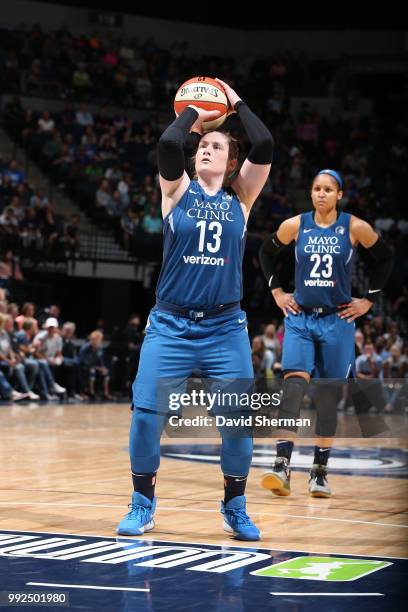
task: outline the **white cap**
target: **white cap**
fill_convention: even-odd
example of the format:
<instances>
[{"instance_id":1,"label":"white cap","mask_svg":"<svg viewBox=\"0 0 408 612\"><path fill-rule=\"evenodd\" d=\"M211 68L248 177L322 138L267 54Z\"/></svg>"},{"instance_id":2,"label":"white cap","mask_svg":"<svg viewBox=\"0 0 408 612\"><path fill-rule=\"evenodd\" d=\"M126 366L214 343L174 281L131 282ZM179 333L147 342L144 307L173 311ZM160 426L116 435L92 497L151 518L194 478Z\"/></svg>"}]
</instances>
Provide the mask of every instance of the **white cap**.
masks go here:
<instances>
[{"instance_id":1,"label":"white cap","mask_svg":"<svg viewBox=\"0 0 408 612\"><path fill-rule=\"evenodd\" d=\"M54 327L58 328L58 322L56 318L52 317L50 317L45 321L44 328Z\"/></svg>"}]
</instances>

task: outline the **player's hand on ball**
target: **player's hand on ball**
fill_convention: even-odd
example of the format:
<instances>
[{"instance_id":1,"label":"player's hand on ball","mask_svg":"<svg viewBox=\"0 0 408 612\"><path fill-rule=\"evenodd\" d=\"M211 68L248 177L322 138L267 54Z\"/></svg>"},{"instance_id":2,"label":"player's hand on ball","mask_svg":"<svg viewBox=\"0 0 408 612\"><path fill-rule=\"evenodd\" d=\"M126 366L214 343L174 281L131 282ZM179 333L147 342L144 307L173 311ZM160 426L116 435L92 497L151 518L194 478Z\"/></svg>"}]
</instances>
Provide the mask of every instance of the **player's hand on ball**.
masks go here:
<instances>
[{"instance_id":1,"label":"player's hand on ball","mask_svg":"<svg viewBox=\"0 0 408 612\"><path fill-rule=\"evenodd\" d=\"M347 304L343 304L338 306L339 309L341 309L338 315L341 319L346 319L349 323L354 321L357 318L365 314L369 311L373 304L372 302L365 298L352 298L351 302Z\"/></svg>"},{"instance_id":2,"label":"player's hand on ball","mask_svg":"<svg viewBox=\"0 0 408 612\"><path fill-rule=\"evenodd\" d=\"M224 89L229 102L231 108L229 109L228 114L230 114L237 111L234 111L234 107L237 102L241 100L241 97L226 83L220 79L219 78L215 78L215 79Z\"/></svg>"},{"instance_id":3,"label":"player's hand on ball","mask_svg":"<svg viewBox=\"0 0 408 612\"><path fill-rule=\"evenodd\" d=\"M197 111L198 115L199 115L197 119L191 128L190 132L196 132L202 135L204 132L202 124L205 122L213 120L220 116L221 114L220 110L215 110L211 111L205 110L193 105L189 105L189 107Z\"/></svg>"},{"instance_id":4,"label":"player's hand on ball","mask_svg":"<svg viewBox=\"0 0 408 612\"><path fill-rule=\"evenodd\" d=\"M293 294L289 293L286 293L281 290L280 291L274 290L273 292L273 296L277 304L282 310L284 312L285 318L290 313L296 315L302 311L300 307L295 300Z\"/></svg>"}]
</instances>

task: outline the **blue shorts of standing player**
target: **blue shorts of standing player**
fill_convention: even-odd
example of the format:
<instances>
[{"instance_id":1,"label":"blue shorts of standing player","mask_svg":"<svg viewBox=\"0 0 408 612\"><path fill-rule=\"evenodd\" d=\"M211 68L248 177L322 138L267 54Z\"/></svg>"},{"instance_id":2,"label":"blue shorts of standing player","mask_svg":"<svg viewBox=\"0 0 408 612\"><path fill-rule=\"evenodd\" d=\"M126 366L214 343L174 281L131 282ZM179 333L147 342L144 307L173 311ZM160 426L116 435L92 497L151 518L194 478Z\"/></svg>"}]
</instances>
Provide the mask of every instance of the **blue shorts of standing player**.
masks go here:
<instances>
[{"instance_id":1,"label":"blue shorts of standing player","mask_svg":"<svg viewBox=\"0 0 408 612\"><path fill-rule=\"evenodd\" d=\"M355 356L355 344L354 340L355 324L339 318L337 309L333 312L324 313L322 308L316 308L314 312L307 313L303 311L296 315L289 313L285 320L285 331L283 347L282 369L286 372L293 371L304 371L314 378L346 379L354 372Z\"/></svg>"}]
</instances>

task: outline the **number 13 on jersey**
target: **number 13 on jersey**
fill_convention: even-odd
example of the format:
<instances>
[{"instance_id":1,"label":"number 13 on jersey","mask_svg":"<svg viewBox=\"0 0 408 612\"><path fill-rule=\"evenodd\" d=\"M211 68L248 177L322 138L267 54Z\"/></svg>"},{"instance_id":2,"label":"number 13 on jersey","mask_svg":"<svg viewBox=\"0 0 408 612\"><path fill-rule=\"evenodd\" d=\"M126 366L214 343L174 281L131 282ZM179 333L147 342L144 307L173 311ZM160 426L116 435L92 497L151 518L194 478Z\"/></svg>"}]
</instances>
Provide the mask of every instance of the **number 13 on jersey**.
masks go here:
<instances>
[{"instance_id":1,"label":"number 13 on jersey","mask_svg":"<svg viewBox=\"0 0 408 612\"><path fill-rule=\"evenodd\" d=\"M198 227L200 231L198 250L199 252L203 252L205 247L210 253L215 253L219 251L221 245L222 225L220 222L215 221L208 223L208 232L207 236L212 241L205 244L206 235L207 231L207 221L203 220L196 223L196 227Z\"/></svg>"}]
</instances>

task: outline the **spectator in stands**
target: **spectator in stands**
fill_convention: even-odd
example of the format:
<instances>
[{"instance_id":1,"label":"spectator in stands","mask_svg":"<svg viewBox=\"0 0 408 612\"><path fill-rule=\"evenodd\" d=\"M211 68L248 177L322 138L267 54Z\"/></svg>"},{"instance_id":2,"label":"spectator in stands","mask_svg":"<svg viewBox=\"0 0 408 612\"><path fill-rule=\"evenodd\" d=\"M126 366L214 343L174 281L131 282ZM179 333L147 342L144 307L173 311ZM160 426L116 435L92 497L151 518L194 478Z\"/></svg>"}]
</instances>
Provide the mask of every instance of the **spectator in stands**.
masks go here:
<instances>
[{"instance_id":1,"label":"spectator in stands","mask_svg":"<svg viewBox=\"0 0 408 612\"><path fill-rule=\"evenodd\" d=\"M82 98L84 94L88 94L93 85L89 72L86 69L85 64L80 63L75 71L74 71L72 79L72 84L75 91L75 94Z\"/></svg>"},{"instance_id":2,"label":"spectator in stands","mask_svg":"<svg viewBox=\"0 0 408 612\"><path fill-rule=\"evenodd\" d=\"M45 241L46 254L49 258L57 256L61 254L61 248L62 225L59 218L55 214L51 205L45 206L45 213L42 225L42 231Z\"/></svg>"},{"instance_id":3,"label":"spectator in stands","mask_svg":"<svg viewBox=\"0 0 408 612\"><path fill-rule=\"evenodd\" d=\"M46 358L42 354L34 343L34 339L38 332L38 328L37 321L32 318L26 318L23 323L21 331L16 333L16 339L18 343L19 350L23 352L26 358L30 357L35 358L39 365L38 380L41 398L47 400L55 399L54 393L61 395L65 394L65 388L56 383Z\"/></svg>"},{"instance_id":4,"label":"spectator in stands","mask_svg":"<svg viewBox=\"0 0 408 612\"><path fill-rule=\"evenodd\" d=\"M160 233L162 230L162 219L160 214L158 208L151 206L149 211L144 217L142 223L142 227L145 232L149 234Z\"/></svg>"},{"instance_id":5,"label":"spectator in stands","mask_svg":"<svg viewBox=\"0 0 408 612\"><path fill-rule=\"evenodd\" d=\"M38 132L44 134L50 134L54 131L55 127L55 122L48 111L44 111L39 119L37 124L38 128Z\"/></svg>"},{"instance_id":6,"label":"spectator in stands","mask_svg":"<svg viewBox=\"0 0 408 612\"><path fill-rule=\"evenodd\" d=\"M271 377L273 368L273 365L275 361L275 356L272 350L266 348L263 340L262 336L255 336L252 341L252 354L257 354L260 358L260 369L264 372L266 377Z\"/></svg>"},{"instance_id":7,"label":"spectator in stands","mask_svg":"<svg viewBox=\"0 0 408 612\"><path fill-rule=\"evenodd\" d=\"M7 281L11 279L15 281L22 281L24 280L19 263L18 258L16 258L11 250L8 250L0 261L0 279L6 279Z\"/></svg>"},{"instance_id":8,"label":"spectator in stands","mask_svg":"<svg viewBox=\"0 0 408 612\"><path fill-rule=\"evenodd\" d=\"M103 391L103 398L109 400L113 399L109 391L109 381L110 383L109 369L107 366L104 350L102 346L103 338L103 333L95 329L89 336L89 341L84 344L81 348L78 359L83 388L83 390L86 385L88 397L92 400L96 398L96 384L99 379L102 383Z\"/></svg>"},{"instance_id":9,"label":"spectator in stands","mask_svg":"<svg viewBox=\"0 0 408 612\"><path fill-rule=\"evenodd\" d=\"M80 241L79 232L80 216L77 214L72 214L70 222L66 223L64 227L65 256L68 258L75 258L79 257L80 253Z\"/></svg>"},{"instance_id":10,"label":"spectator in stands","mask_svg":"<svg viewBox=\"0 0 408 612\"><path fill-rule=\"evenodd\" d=\"M135 212L131 207L127 207L124 212L121 218L121 227L123 231L123 235L122 235L124 247L129 250L130 248L137 229L140 227L140 217L139 213Z\"/></svg>"},{"instance_id":11,"label":"spectator in stands","mask_svg":"<svg viewBox=\"0 0 408 612\"><path fill-rule=\"evenodd\" d=\"M45 322L44 327L34 338L34 346L38 347L38 352L42 354L55 373L56 369L62 364L62 352L63 342L58 327L58 323L57 319L53 317L49 317Z\"/></svg>"},{"instance_id":12,"label":"spectator in stands","mask_svg":"<svg viewBox=\"0 0 408 612\"><path fill-rule=\"evenodd\" d=\"M126 360L127 371L126 380L126 389L130 391L130 387L135 377L139 363L140 351L143 338L140 326L141 324L140 316L137 314L132 314L129 318L125 331L125 335L127 343L127 348L128 354Z\"/></svg>"},{"instance_id":13,"label":"spectator in stands","mask_svg":"<svg viewBox=\"0 0 408 612\"><path fill-rule=\"evenodd\" d=\"M387 332L383 335L389 345L397 345L401 350L403 345L403 341L399 333L398 326L395 321L390 321L387 327Z\"/></svg>"},{"instance_id":14,"label":"spectator in stands","mask_svg":"<svg viewBox=\"0 0 408 612\"><path fill-rule=\"evenodd\" d=\"M38 323L34 318L35 312L35 304L31 302L25 302L21 309L21 314L16 317L15 321L18 331L22 329L22 326L25 319L34 319L36 324Z\"/></svg>"},{"instance_id":15,"label":"spectator in stands","mask_svg":"<svg viewBox=\"0 0 408 612\"><path fill-rule=\"evenodd\" d=\"M276 359L280 357L281 349L281 344L276 334L276 325L272 323L266 326L262 338L264 344L266 348L271 350L274 354Z\"/></svg>"},{"instance_id":16,"label":"spectator in stands","mask_svg":"<svg viewBox=\"0 0 408 612\"><path fill-rule=\"evenodd\" d=\"M401 382L404 372L404 359L401 353L401 349L399 345L395 344L390 347L390 356L383 362L383 376L385 381L384 390L386 399L385 412L392 412L395 408L398 399L401 393L403 386Z\"/></svg>"},{"instance_id":17,"label":"spectator in stands","mask_svg":"<svg viewBox=\"0 0 408 612\"><path fill-rule=\"evenodd\" d=\"M25 360L20 358L19 353L14 351L13 342L14 331L12 318L8 315L0 314L0 368L8 380L15 379L25 397L33 401L39 400L41 398L32 391L32 386L36 378L38 371L38 366L34 367L32 363L25 364ZM29 383L26 376L26 371L31 382Z\"/></svg>"},{"instance_id":18,"label":"spectator in stands","mask_svg":"<svg viewBox=\"0 0 408 612\"><path fill-rule=\"evenodd\" d=\"M65 322L62 328L61 336L63 341L62 352L63 360L61 368L61 373L63 385L66 387L68 399L72 399L76 400L81 399L77 392L79 383L78 378L78 368L77 349L74 340L76 329L75 323L71 322Z\"/></svg>"},{"instance_id":19,"label":"spectator in stands","mask_svg":"<svg viewBox=\"0 0 408 612\"><path fill-rule=\"evenodd\" d=\"M92 113L88 111L86 105L82 104L79 109L76 113L76 123L81 126L83 127L92 126L94 125L94 121Z\"/></svg>"},{"instance_id":20,"label":"spectator in stands","mask_svg":"<svg viewBox=\"0 0 408 612\"><path fill-rule=\"evenodd\" d=\"M384 401L382 385L379 380L382 368L382 363L380 358L374 351L374 347L372 342L367 342L363 348L363 354L356 358L356 375L359 380L370 381L378 380L377 383L372 382L369 387L370 392L369 397L370 397L374 407L379 411L384 410Z\"/></svg>"},{"instance_id":21,"label":"spectator in stands","mask_svg":"<svg viewBox=\"0 0 408 612\"><path fill-rule=\"evenodd\" d=\"M20 169L16 159L12 159L10 162L9 167L3 170L3 177L10 177L11 181L13 185L18 185L23 183L26 179L24 172Z\"/></svg>"},{"instance_id":22,"label":"spectator in stands","mask_svg":"<svg viewBox=\"0 0 408 612\"><path fill-rule=\"evenodd\" d=\"M363 350L363 354L356 358L356 367L357 377L363 379L372 379L379 378L382 367L382 363L380 358L374 351L374 347L371 342L364 345Z\"/></svg>"}]
</instances>

